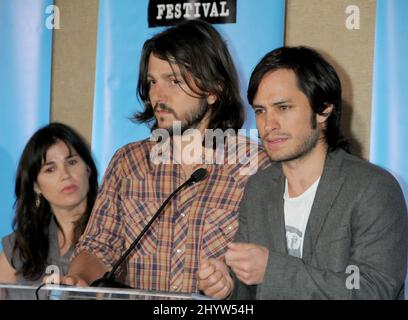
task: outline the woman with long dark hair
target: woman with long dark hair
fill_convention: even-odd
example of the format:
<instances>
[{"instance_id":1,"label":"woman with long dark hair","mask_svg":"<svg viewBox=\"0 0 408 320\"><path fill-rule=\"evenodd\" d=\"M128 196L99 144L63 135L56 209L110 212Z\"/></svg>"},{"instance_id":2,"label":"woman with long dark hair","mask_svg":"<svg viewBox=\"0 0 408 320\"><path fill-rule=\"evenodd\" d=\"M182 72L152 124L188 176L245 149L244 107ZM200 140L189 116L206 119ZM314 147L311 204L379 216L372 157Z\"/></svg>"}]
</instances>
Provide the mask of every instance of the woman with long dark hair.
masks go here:
<instances>
[{"instance_id":1,"label":"woman with long dark hair","mask_svg":"<svg viewBox=\"0 0 408 320\"><path fill-rule=\"evenodd\" d=\"M3 251L0 257L0 282L7 283L32 284L41 282L48 266L58 267L60 275L64 275L67 270L74 246L85 228L91 212L97 193L97 170L89 149L84 140L72 128L60 123L52 123L38 130L30 139L24 149L18 165L15 186L15 217L13 223L14 232L2 239Z\"/></svg>"}]
</instances>

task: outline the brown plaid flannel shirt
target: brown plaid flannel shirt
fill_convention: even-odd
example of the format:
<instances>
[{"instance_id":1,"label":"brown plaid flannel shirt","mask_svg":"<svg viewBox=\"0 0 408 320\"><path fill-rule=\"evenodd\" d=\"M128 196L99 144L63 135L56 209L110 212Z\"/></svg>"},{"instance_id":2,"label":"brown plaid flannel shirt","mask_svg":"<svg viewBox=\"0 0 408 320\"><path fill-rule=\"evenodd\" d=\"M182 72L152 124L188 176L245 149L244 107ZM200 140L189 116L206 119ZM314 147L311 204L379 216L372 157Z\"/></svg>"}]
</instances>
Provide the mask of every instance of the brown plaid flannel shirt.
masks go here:
<instances>
[{"instance_id":1,"label":"brown plaid flannel shirt","mask_svg":"<svg viewBox=\"0 0 408 320\"><path fill-rule=\"evenodd\" d=\"M232 241L238 227L238 209L245 185L249 175L242 175L239 171L245 166L238 164L205 164L198 166L207 168L209 174L206 179L182 190L169 204L143 237L129 258L126 265L127 281L132 287L143 290L190 292L197 292L197 282L195 276L201 257L210 258L221 258L225 253L227 244ZM155 143L148 140L129 144L118 150L112 159L107 170L88 225L76 248L75 255L84 250L93 254L103 261L109 270L130 245L167 197L180 185L189 178L184 173L179 164L152 164L149 155ZM267 166L269 159L260 146L258 154L258 169Z\"/></svg>"}]
</instances>

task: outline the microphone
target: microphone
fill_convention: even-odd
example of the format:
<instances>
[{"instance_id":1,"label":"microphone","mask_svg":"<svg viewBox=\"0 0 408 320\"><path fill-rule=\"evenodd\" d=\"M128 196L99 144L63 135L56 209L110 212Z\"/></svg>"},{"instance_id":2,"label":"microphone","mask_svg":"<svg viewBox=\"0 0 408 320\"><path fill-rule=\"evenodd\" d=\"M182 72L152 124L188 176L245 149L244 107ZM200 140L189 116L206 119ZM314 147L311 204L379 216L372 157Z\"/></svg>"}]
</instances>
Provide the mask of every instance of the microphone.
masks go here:
<instances>
[{"instance_id":1,"label":"microphone","mask_svg":"<svg viewBox=\"0 0 408 320\"><path fill-rule=\"evenodd\" d=\"M160 214L166 206L171 199L182 189L195 183L201 181L205 179L207 175L207 170L203 168L200 168L193 172L190 178L177 188L163 203L148 223L127 250L115 264L111 270L111 271L105 273L103 277L98 279L94 281L89 285L92 287L98 287L121 288L133 288L125 284L119 282L115 280L115 273L121 265L128 257L143 236Z\"/></svg>"}]
</instances>

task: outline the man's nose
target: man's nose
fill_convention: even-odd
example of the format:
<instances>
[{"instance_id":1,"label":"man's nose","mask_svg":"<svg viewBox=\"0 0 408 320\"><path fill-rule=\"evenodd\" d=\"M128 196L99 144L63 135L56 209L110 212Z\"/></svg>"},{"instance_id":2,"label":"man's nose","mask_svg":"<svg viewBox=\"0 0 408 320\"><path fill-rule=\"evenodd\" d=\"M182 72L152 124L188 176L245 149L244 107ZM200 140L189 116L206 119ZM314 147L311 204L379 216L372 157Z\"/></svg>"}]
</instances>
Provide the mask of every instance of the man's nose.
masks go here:
<instances>
[{"instance_id":1,"label":"man's nose","mask_svg":"<svg viewBox=\"0 0 408 320\"><path fill-rule=\"evenodd\" d=\"M149 93L151 102L153 106L157 104L158 103L166 103L168 95L167 96L167 91L163 85L162 83L158 82L153 85L151 85Z\"/></svg>"},{"instance_id":2,"label":"man's nose","mask_svg":"<svg viewBox=\"0 0 408 320\"><path fill-rule=\"evenodd\" d=\"M267 111L266 114L264 128L265 132L267 132L267 133L272 131L279 130L280 128L280 122L277 115L272 111Z\"/></svg>"}]
</instances>

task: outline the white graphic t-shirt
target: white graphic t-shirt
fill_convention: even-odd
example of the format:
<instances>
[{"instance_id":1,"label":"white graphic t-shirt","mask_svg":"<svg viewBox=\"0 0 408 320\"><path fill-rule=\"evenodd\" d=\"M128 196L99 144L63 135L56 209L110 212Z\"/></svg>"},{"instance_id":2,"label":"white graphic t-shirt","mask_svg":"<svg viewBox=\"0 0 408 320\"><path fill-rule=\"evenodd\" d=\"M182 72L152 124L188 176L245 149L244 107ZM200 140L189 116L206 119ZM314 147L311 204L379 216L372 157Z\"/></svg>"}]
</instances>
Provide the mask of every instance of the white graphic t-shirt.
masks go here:
<instances>
[{"instance_id":1,"label":"white graphic t-shirt","mask_svg":"<svg viewBox=\"0 0 408 320\"><path fill-rule=\"evenodd\" d=\"M289 198L287 178L285 182L284 205L284 210L286 234L288 253L293 256L300 258L302 259L304 234L314 200L317 189L320 180L320 176L304 193L297 197Z\"/></svg>"}]
</instances>

